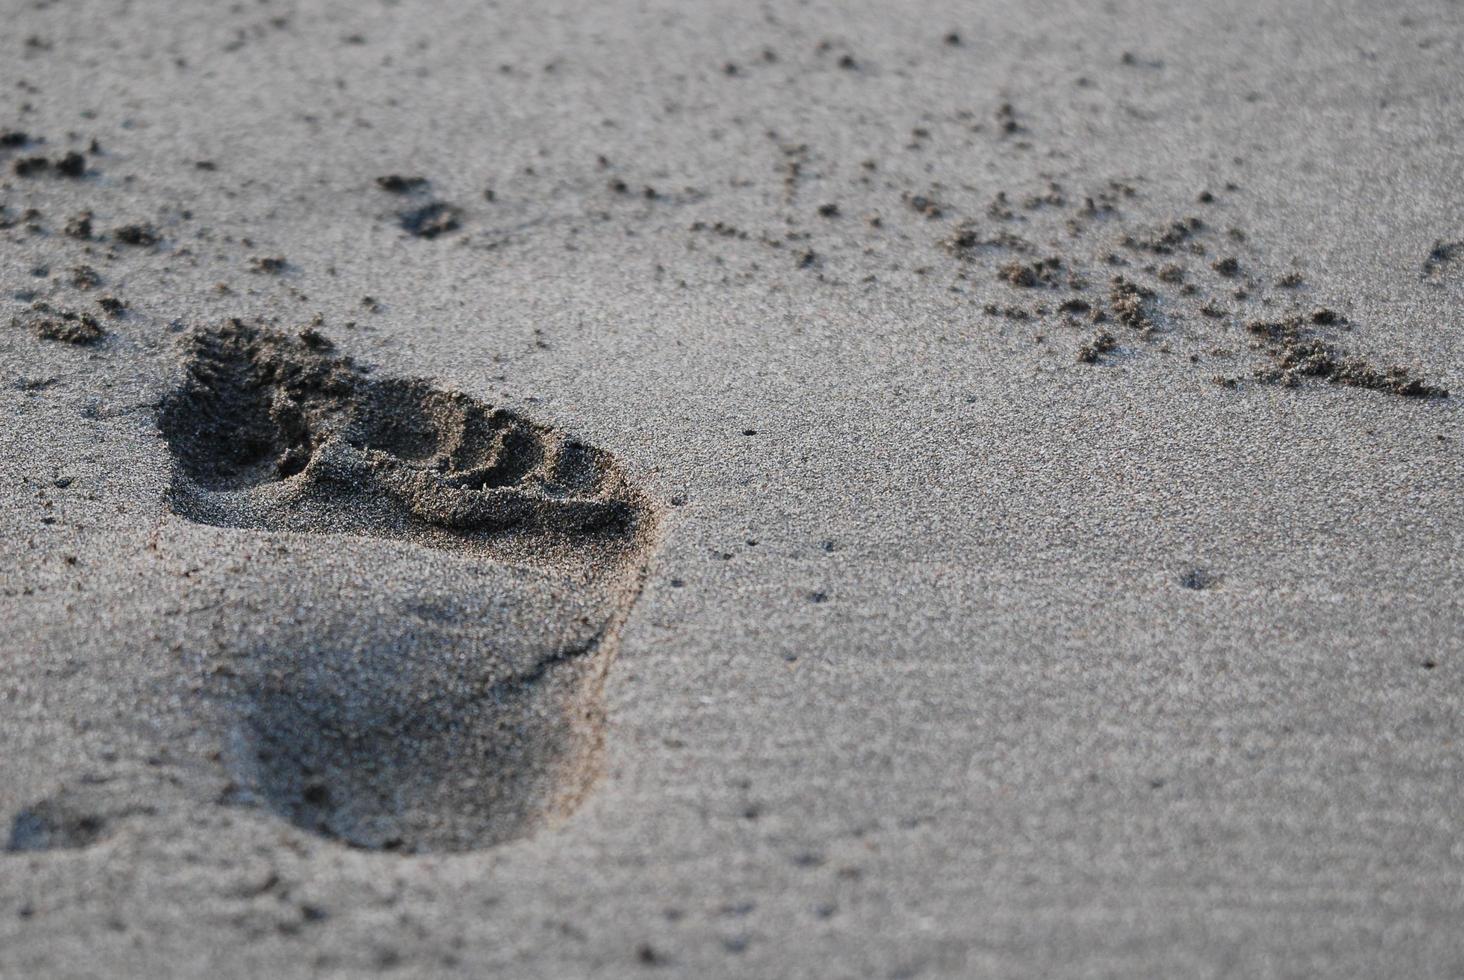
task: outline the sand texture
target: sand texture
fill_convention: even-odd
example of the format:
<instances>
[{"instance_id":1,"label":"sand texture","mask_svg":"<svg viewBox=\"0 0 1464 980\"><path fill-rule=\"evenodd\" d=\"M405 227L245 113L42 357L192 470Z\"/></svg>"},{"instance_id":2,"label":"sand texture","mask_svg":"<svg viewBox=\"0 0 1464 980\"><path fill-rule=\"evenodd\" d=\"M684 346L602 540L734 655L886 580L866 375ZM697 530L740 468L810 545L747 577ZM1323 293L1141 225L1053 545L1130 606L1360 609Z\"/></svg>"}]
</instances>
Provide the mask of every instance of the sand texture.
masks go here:
<instances>
[{"instance_id":1,"label":"sand texture","mask_svg":"<svg viewBox=\"0 0 1464 980\"><path fill-rule=\"evenodd\" d=\"M0 977L1418 977L1464 976L1464 6L1458 0L682 3L0 0L0 965Z\"/></svg>"}]
</instances>

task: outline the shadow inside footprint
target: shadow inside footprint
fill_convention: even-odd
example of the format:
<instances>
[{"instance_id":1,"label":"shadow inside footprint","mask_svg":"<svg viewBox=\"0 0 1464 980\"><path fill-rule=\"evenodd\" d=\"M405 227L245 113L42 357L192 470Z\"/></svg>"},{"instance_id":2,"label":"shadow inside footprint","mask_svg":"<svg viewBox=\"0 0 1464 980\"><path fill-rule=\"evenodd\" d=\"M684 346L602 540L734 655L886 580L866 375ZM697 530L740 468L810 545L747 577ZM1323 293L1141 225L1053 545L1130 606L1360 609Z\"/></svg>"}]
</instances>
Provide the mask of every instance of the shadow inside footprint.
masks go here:
<instances>
[{"instance_id":1,"label":"shadow inside footprint","mask_svg":"<svg viewBox=\"0 0 1464 980\"><path fill-rule=\"evenodd\" d=\"M655 538L656 510L607 454L519 415L419 380L372 378L349 360L309 343L237 323L193 336L185 381L164 403L158 422L175 459L172 510L196 523L222 527L401 541L449 553L422 564L431 579L370 574L381 553L363 540L355 563L323 562L311 574L294 567L260 571L259 590L307 595L314 617L274 616L224 652L217 699L227 718L227 752L241 798L260 801L300 826L366 848L462 850L518 837L579 802L595 776L603 726L600 692L621 624L637 594Z\"/></svg>"}]
</instances>

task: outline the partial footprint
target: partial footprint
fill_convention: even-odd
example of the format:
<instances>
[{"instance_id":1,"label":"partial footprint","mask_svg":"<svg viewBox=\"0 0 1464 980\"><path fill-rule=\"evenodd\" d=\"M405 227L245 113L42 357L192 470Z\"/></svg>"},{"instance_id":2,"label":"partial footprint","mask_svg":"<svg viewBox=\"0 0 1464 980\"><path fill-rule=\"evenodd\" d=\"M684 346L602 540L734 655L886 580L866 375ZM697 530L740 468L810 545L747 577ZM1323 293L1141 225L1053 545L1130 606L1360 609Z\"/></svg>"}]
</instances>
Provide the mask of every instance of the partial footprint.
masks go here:
<instances>
[{"instance_id":1,"label":"partial footprint","mask_svg":"<svg viewBox=\"0 0 1464 980\"><path fill-rule=\"evenodd\" d=\"M579 802L595 777L603 730L602 685L623 622L639 590L656 538L657 510L606 453L507 411L417 380L375 380L313 333L297 340L238 323L193 335L186 380L164 403L159 422L175 460L171 508L197 524L314 536L281 561L258 573L249 590L268 597L273 613L228 634L214 670L238 799L260 801L302 827L363 847L458 850L488 845L525 834Z\"/></svg>"},{"instance_id":2,"label":"partial footprint","mask_svg":"<svg viewBox=\"0 0 1464 980\"><path fill-rule=\"evenodd\" d=\"M4 850L10 853L85 848L105 838L115 823L127 818L152 812L145 804L123 805L99 791L87 787L92 791L64 791L27 807L13 816Z\"/></svg>"},{"instance_id":3,"label":"partial footprint","mask_svg":"<svg viewBox=\"0 0 1464 980\"><path fill-rule=\"evenodd\" d=\"M150 821L158 812L158 803L171 791L172 781L162 768L148 766L135 770L112 763L105 774L95 769L54 786L49 794L12 814L7 834L0 827L0 838L5 853L17 853L83 849L106 840L129 823Z\"/></svg>"}]
</instances>

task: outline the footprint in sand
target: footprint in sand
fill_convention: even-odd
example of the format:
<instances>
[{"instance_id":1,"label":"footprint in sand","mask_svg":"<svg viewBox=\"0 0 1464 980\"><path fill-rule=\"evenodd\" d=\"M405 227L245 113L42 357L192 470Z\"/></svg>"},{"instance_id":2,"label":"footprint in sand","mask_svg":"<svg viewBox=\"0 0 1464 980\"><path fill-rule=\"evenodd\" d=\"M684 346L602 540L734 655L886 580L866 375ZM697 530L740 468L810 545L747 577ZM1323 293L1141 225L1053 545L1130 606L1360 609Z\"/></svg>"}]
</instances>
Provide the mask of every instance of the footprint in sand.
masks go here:
<instances>
[{"instance_id":1,"label":"footprint in sand","mask_svg":"<svg viewBox=\"0 0 1464 980\"><path fill-rule=\"evenodd\" d=\"M253 591L272 597L265 613L218 638L211 671L235 800L263 804L303 828L362 847L409 850L464 850L516 838L577 805L596 776L604 719L600 692L622 623L637 595L656 539L657 509L607 454L523 417L419 380L375 379L312 332L297 339L236 323L192 336L186 379L163 404L159 425L174 458L171 509L197 525L267 533L284 557L266 562Z\"/></svg>"}]
</instances>

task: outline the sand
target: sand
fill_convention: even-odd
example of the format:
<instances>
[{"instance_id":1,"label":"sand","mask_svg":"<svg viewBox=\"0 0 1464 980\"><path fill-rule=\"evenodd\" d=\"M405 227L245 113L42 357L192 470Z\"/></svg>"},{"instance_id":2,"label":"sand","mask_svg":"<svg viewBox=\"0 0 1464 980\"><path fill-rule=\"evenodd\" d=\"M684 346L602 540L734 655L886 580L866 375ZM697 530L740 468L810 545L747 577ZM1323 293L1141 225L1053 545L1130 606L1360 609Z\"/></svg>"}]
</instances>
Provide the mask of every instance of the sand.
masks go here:
<instances>
[{"instance_id":1,"label":"sand","mask_svg":"<svg viewBox=\"0 0 1464 980\"><path fill-rule=\"evenodd\" d=\"M597 4L248 3L230 6L40 0L0 9L0 406L0 976L1455 976L1464 970L1461 781L1464 334L1464 9L1451 2Z\"/></svg>"}]
</instances>

